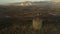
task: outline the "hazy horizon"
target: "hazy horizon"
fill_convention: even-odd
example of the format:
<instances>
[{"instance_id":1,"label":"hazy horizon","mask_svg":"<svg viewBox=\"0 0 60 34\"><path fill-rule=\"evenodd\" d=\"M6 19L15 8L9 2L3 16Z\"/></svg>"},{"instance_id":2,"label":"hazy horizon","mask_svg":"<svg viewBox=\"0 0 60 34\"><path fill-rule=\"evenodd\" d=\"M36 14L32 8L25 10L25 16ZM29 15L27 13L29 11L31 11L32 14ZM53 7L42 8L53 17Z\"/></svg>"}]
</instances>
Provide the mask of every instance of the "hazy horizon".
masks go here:
<instances>
[{"instance_id":1,"label":"hazy horizon","mask_svg":"<svg viewBox=\"0 0 60 34\"><path fill-rule=\"evenodd\" d=\"M22 2L29 1L33 2L40 1L51 1L56 2L60 2L60 0L0 0L0 4L6 4L11 3Z\"/></svg>"},{"instance_id":2,"label":"hazy horizon","mask_svg":"<svg viewBox=\"0 0 60 34\"><path fill-rule=\"evenodd\" d=\"M34 2L35 1L48 1L46 0L0 0L0 4L11 3L19 2L30 1Z\"/></svg>"}]
</instances>

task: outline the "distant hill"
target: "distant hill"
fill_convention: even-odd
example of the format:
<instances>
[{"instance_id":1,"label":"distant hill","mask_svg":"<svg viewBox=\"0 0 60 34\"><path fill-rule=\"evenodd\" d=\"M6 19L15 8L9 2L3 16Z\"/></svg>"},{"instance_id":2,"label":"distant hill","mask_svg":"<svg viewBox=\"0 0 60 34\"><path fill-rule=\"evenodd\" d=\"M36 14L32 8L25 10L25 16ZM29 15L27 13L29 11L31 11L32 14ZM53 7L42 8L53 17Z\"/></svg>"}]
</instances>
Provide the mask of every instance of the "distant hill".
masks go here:
<instances>
[{"instance_id":1,"label":"distant hill","mask_svg":"<svg viewBox=\"0 0 60 34\"><path fill-rule=\"evenodd\" d=\"M28 2L22 2L12 3L9 5L21 6L25 6L36 5L49 5L53 3L54 2L48 1L44 1L36 2L32 2L26 1Z\"/></svg>"},{"instance_id":2,"label":"distant hill","mask_svg":"<svg viewBox=\"0 0 60 34\"><path fill-rule=\"evenodd\" d=\"M9 5L0 5L0 15L12 15L12 16L15 15L16 16L16 15L20 15L20 16L24 14L25 15L25 14L32 14L37 12L48 12L48 11L52 13L60 13L60 9L59 8L60 8L60 3L54 3L54 2L48 1L48 2L44 1L44 2L18 2L18 3L11 3ZM24 4L24 6L20 6L21 3L23 3ZM25 4L27 4L28 3L28 5L26 7ZM25 4L24 3L25 3ZM29 5L30 4L30 5Z\"/></svg>"}]
</instances>

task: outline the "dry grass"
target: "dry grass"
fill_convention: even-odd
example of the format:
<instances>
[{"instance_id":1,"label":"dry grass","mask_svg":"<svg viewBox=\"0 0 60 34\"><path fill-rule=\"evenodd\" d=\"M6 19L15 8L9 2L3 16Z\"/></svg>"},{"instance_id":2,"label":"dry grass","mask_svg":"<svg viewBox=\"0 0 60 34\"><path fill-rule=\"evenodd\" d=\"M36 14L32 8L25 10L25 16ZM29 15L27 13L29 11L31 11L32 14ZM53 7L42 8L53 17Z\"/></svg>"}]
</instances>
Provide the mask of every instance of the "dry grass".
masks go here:
<instances>
[{"instance_id":1,"label":"dry grass","mask_svg":"<svg viewBox=\"0 0 60 34\"><path fill-rule=\"evenodd\" d=\"M32 28L32 24L28 24L22 23L24 24L17 23L13 24L13 25L0 30L0 34L60 34L60 23L51 23L45 24L43 27L42 25L41 31L37 30L35 30Z\"/></svg>"}]
</instances>

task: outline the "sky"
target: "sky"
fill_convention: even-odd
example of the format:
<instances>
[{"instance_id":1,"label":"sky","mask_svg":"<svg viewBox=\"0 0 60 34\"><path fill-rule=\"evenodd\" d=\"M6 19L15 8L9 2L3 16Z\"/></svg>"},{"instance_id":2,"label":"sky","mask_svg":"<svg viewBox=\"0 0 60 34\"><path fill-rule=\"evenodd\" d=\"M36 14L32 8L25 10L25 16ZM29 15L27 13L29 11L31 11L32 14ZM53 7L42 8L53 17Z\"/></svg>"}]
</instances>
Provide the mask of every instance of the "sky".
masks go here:
<instances>
[{"instance_id":1,"label":"sky","mask_svg":"<svg viewBox=\"0 0 60 34\"><path fill-rule=\"evenodd\" d=\"M0 0L0 4L9 3L21 2L28 1L48 1L46 0ZM52 0L50 1L60 2L60 0ZM47 0L49 1L51 0Z\"/></svg>"},{"instance_id":2,"label":"sky","mask_svg":"<svg viewBox=\"0 0 60 34\"><path fill-rule=\"evenodd\" d=\"M46 0L0 0L0 4L7 3L11 3L18 2L29 1L48 1ZM53 1L59 2L60 0L50 0Z\"/></svg>"},{"instance_id":3,"label":"sky","mask_svg":"<svg viewBox=\"0 0 60 34\"><path fill-rule=\"evenodd\" d=\"M0 3L11 3L18 2L29 1L45 1L43 0L0 0Z\"/></svg>"}]
</instances>

